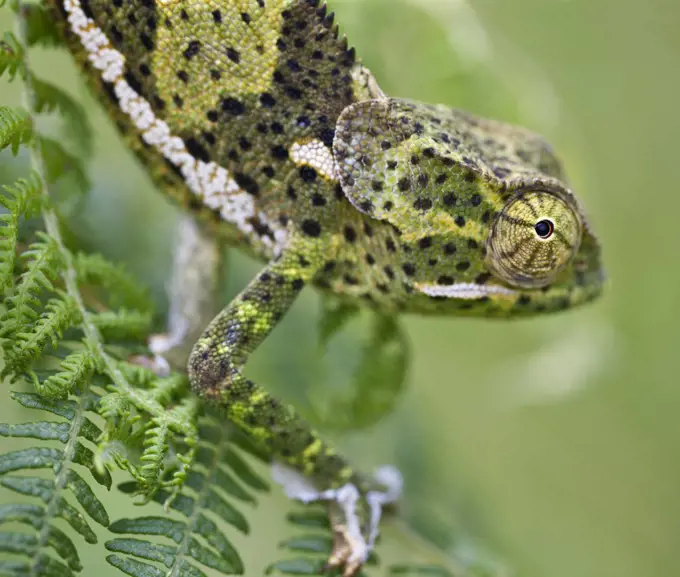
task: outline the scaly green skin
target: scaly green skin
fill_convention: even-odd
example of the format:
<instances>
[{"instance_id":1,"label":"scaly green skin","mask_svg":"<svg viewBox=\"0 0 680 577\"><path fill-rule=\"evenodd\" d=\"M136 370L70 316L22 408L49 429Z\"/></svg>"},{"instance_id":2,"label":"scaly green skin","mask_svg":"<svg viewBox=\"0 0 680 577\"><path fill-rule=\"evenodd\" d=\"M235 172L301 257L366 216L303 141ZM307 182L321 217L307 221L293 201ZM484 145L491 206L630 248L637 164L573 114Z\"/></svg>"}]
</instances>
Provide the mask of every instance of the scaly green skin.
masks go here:
<instances>
[{"instance_id":1,"label":"scaly green skin","mask_svg":"<svg viewBox=\"0 0 680 577\"><path fill-rule=\"evenodd\" d=\"M364 492L369 485L294 413L241 373L249 355L268 336L304 286L312 284L343 299L349 305L364 305L387 317L402 312L513 317L557 311L592 300L601 292L602 278L598 244L546 141L527 131L446 108L386 97L353 53L317 0L131 0L47 0L55 9L70 48L125 137L161 188L229 242L270 263L213 321L196 344L189 361L190 380L196 392L224 407L232 420L271 449L274 455L312 478L321 489L355 482Z\"/></svg>"}]
</instances>

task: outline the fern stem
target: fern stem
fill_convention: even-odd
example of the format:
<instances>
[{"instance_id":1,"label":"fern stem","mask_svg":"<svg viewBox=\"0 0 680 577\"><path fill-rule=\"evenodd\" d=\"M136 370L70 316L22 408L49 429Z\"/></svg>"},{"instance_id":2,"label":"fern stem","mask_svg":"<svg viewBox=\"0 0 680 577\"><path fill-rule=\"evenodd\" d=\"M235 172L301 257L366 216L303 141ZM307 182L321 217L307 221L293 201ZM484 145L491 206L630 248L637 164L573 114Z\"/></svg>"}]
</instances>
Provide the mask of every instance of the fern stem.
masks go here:
<instances>
[{"instance_id":1,"label":"fern stem","mask_svg":"<svg viewBox=\"0 0 680 577\"><path fill-rule=\"evenodd\" d=\"M66 293L73 302L80 316L85 343L101 361L107 373L120 390L130 390L131 387L117 367L115 361L105 352L102 338L82 298L77 281L77 273L71 253L64 244L57 216L54 210L45 202L43 217L47 234L54 240L64 264L61 274ZM39 564L41 556L38 552L49 547L50 521L58 516L60 502L69 480L69 467L61 467L55 477L52 495L48 503L39 536L31 572L32 577L39 575L40 569ZM86 420L86 412L89 398L87 394L88 380L83 383L84 389L78 397L78 402L64 449L64 463L72 462L76 454L79 434ZM35 138L29 148L30 162L40 182L43 196L48 202L49 196L44 159L42 153L42 139ZM23 68L30 71L28 52L28 29L25 14L26 4L19 1L15 26L18 40L23 50ZM23 100L26 108L32 116L37 114L35 93L31 74L26 73L24 81Z\"/></svg>"}]
</instances>

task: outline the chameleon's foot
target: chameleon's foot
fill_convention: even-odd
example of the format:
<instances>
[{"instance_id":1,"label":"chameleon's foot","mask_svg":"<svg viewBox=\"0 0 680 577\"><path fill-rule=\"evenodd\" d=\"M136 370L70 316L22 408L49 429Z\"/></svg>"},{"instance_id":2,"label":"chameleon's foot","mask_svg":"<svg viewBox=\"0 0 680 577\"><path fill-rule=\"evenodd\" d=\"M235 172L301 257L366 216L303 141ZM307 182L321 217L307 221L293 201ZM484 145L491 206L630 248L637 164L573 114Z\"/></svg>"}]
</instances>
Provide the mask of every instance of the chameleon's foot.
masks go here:
<instances>
[{"instance_id":1,"label":"chameleon's foot","mask_svg":"<svg viewBox=\"0 0 680 577\"><path fill-rule=\"evenodd\" d=\"M402 488L402 476L396 468L389 466L382 467L375 474L375 481L384 487L384 490L372 490L362 495L354 484L347 484L337 489L318 491L300 474L278 463L273 464L273 477L283 488L288 497L307 503L317 501L329 501L329 514L333 536L333 547L326 568L342 568L343 577L351 577L357 573L366 561L374 545L379 532L379 524L383 507L394 502L399 498Z\"/></svg>"}]
</instances>

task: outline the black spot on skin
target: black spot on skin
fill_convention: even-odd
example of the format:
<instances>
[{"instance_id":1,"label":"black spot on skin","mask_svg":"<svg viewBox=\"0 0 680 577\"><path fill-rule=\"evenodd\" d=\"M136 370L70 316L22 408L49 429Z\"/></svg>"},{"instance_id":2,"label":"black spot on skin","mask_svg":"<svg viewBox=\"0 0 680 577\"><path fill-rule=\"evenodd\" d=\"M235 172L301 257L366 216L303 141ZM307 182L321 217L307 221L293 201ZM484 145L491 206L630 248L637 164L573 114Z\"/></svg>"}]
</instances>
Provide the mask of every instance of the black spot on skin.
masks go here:
<instances>
[{"instance_id":1,"label":"black spot on skin","mask_svg":"<svg viewBox=\"0 0 680 577\"><path fill-rule=\"evenodd\" d=\"M477 284L482 285L486 283L491 277L490 273L481 273L476 277L474 282Z\"/></svg>"},{"instance_id":2,"label":"black spot on skin","mask_svg":"<svg viewBox=\"0 0 680 577\"><path fill-rule=\"evenodd\" d=\"M461 228L465 226L466 222L464 217L460 215L456 217L454 221L457 226L461 227Z\"/></svg>"},{"instance_id":3,"label":"black spot on skin","mask_svg":"<svg viewBox=\"0 0 680 577\"><path fill-rule=\"evenodd\" d=\"M221 104L222 110L234 116L239 116L245 113L245 105L240 101L234 98L229 97L223 99Z\"/></svg>"},{"instance_id":4,"label":"black spot on skin","mask_svg":"<svg viewBox=\"0 0 680 577\"><path fill-rule=\"evenodd\" d=\"M179 108L182 108L183 106L183 100L179 95L175 94L173 96L173 101L175 105Z\"/></svg>"},{"instance_id":5,"label":"black spot on skin","mask_svg":"<svg viewBox=\"0 0 680 577\"><path fill-rule=\"evenodd\" d=\"M210 71L210 75L212 79L216 81L221 79L221 73L219 70L215 69L211 69Z\"/></svg>"},{"instance_id":6,"label":"black spot on skin","mask_svg":"<svg viewBox=\"0 0 680 577\"><path fill-rule=\"evenodd\" d=\"M252 20L251 16L246 12L242 12L241 14L241 18L246 24L250 24L250 23Z\"/></svg>"},{"instance_id":7,"label":"black spot on skin","mask_svg":"<svg viewBox=\"0 0 680 577\"><path fill-rule=\"evenodd\" d=\"M437 176L436 183L440 185L445 183L448 178L448 175L444 173L443 173Z\"/></svg>"},{"instance_id":8,"label":"black spot on skin","mask_svg":"<svg viewBox=\"0 0 680 577\"><path fill-rule=\"evenodd\" d=\"M207 118L212 122L217 122L219 118L219 113L215 110L209 110L206 114Z\"/></svg>"},{"instance_id":9,"label":"black spot on skin","mask_svg":"<svg viewBox=\"0 0 680 577\"><path fill-rule=\"evenodd\" d=\"M115 26L111 26L110 30L111 32L112 39L114 40L114 44L119 45L121 44L123 40L123 36L119 29Z\"/></svg>"},{"instance_id":10,"label":"black spot on skin","mask_svg":"<svg viewBox=\"0 0 680 577\"><path fill-rule=\"evenodd\" d=\"M273 177L275 173L274 169L270 166L264 166L262 170L263 174L269 178Z\"/></svg>"},{"instance_id":11,"label":"black spot on skin","mask_svg":"<svg viewBox=\"0 0 680 577\"><path fill-rule=\"evenodd\" d=\"M464 177L465 181L471 183L475 181L476 179L476 175L474 172L470 171L471 172L467 172ZM479 195L474 195L477 196Z\"/></svg>"},{"instance_id":12,"label":"black spot on skin","mask_svg":"<svg viewBox=\"0 0 680 577\"><path fill-rule=\"evenodd\" d=\"M139 69L141 74L146 77L150 76L151 72L148 66L144 63L140 64Z\"/></svg>"},{"instance_id":13,"label":"black spot on skin","mask_svg":"<svg viewBox=\"0 0 680 577\"><path fill-rule=\"evenodd\" d=\"M128 71L125 75L125 79L132 89L138 94L142 94L142 84L138 80L135 75Z\"/></svg>"},{"instance_id":14,"label":"black spot on skin","mask_svg":"<svg viewBox=\"0 0 680 577\"><path fill-rule=\"evenodd\" d=\"M318 132L318 138L328 147L332 147L335 134L335 130L331 128L327 127L322 129L322 130Z\"/></svg>"},{"instance_id":15,"label":"black spot on skin","mask_svg":"<svg viewBox=\"0 0 680 577\"><path fill-rule=\"evenodd\" d=\"M358 284L358 280L346 273L343 277L344 282L349 285L356 285Z\"/></svg>"},{"instance_id":16,"label":"black spot on skin","mask_svg":"<svg viewBox=\"0 0 680 577\"><path fill-rule=\"evenodd\" d=\"M413 165L418 165L420 162L420 158L416 155L412 155L410 159L410 163Z\"/></svg>"},{"instance_id":17,"label":"black spot on skin","mask_svg":"<svg viewBox=\"0 0 680 577\"><path fill-rule=\"evenodd\" d=\"M353 243L355 242L357 237L356 232L353 227L352 227L348 225L346 227L345 225L343 232L344 236L347 241L348 242Z\"/></svg>"},{"instance_id":18,"label":"black spot on skin","mask_svg":"<svg viewBox=\"0 0 680 577\"><path fill-rule=\"evenodd\" d=\"M430 237L424 237L420 239L418 244L421 249L426 249L431 247L432 245L432 238Z\"/></svg>"},{"instance_id":19,"label":"black spot on skin","mask_svg":"<svg viewBox=\"0 0 680 577\"><path fill-rule=\"evenodd\" d=\"M154 44L151 38L144 32L143 31L140 35L140 39L145 48L150 51L154 49Z\"/></svg>"},{"instance_id":20,"label":"black spot on skin","mask_svg":"<svg viewBox=\"0 0 680 577\"><path fill-rule=\"evenodd\" d=\"M271 149L272 156L278 160L286 160L288 157L288 152L285 147L281 146L282 145L277 145Z\"/></svg>"},{"instance_id":21,"label":"black spot on skin","mask_svg":"<svg viewBox=\"0 0 680 577\"><path fill-rule=\"evenodd\" d=\"M479 194L475 194L470 198L470 202L472 206L478 206L480 205L482 200L480 195Z\"/></svg>"},{"instance_id":22,"label":"black spot on skin","mask_svg":"<svg viewBox=\"0 0 680 577\"><path fill-rule=\"evenodd\" d=\"M315 238L319 236L321 232L321 227L318 221L311 219L305 219L302 223L302 229L305 234L311 237Z\"/></svg>"},{"instance_id":23,"label":"black spot on skin","mask_svg":"<svg viewBox=\"0 0 680 577\"><path fill-rule=\"evenodd\" d=\"M386 140L381 142L381 146L382 150L389 150L391 147L392 146L390 142Z\"/></svg>"},{"instance_id":24,"label":"black spot on skin","mask_svg":"<svg viewBox=\"0 0 680 577\"><path fill-rule=\"evenodd\" d=\"M308 116L302 115L297 118L297 124L302 128L306 128L310 126L311 122Z\"/></svg>"},{"instance_id":25,"label":"black spot on skin","mask_svg":"<svg viewBox=\"0 0 680 577\"><path fill-rule=\"evenodd\" d=\"M486 211L481 217L481 221L482 223L486 223L488 222L490 218L490 214L489 211Z\"/></svg>"},{"instance_id":26,"label":"black spot on skin","mask_svg":"<svg viewBox=\"0 0 680 577\"><path fill-rule=\"evenodd\" d=\"M451 242L448 243L444 245L444 250L445 254L450 255L451 255L455 254L457 249L455 244Z\"/></svg>"},{"instance_id":27,"label":"black spot on skin","mask_svg":"<svg viewBox=\"0 0 680 577\"><path fill-rule=\"evenodd\" d=\"M272 132L275 134L282 134L284 130L282 125L278 122L272 122L271 127Z\"/></svg>"},{"instance_id":28,"label":"black spot on skin","mask_svg":"<svg viewBox=\"0 0 680 577\"><path fill-rule=\"evenodd\" d=\"M383 209L388 212L391 211L394 205L393 204L391 201L386 201L383 206Z\"/></svg>"},{"instance_id":29,"label":"black spot on skin","mask_svg":"<svg viewBox=\"0 0 680 577\"><path fill-rule=\"evenodd\" d=\"M259 99L262 106L266 108L271 108L276 105L276 101L274 97L270 94L265 92L261 94Z\"/></svg>"},{"instance_id":30,"label":"black spot on skin","mask_svg":"<svg viewBox=\"0 0 680 577\"><path fill-rule=\"evenodd\" d=\"M185 140L185 144L189 153L194 157L206 163L210 161L210 157L208 151L194 138L192 137Z\"/></svg>"},{"instance_id":31,"label":"black spot on skin","mask_svg":"<svg viewBox=\"0 0 680 577\"><path fill-rule=\"evenodd\" d=\"M259 194L259 186L256 181L249 176L243 173L235 173L234 177L236 182L239 186L241 188L251 195L255 196Z\"/></svg>"},{"instance_id":32,"label":"black spot on skin","mask_svg":"<svg viewBox=\"0 0 680 577\"><path fill-rule=\"evenodd\" d=\"M388 161L387 164L387 168L391 170L392 170L396 169L397 165L397 161Z\"/></svg>"},{"instance_id":33,"label":"black spot on skin","mask_svg":"<svg viewBox=\"0 0 680 577\"><path fill-rule=\"evenodd\" d=\"M418 182L421 187L426 187L428 183L429 179L428 175L423 173L418 176Z\"/></svg>"},{"instance_id":34,"label":"black spot on skin","mask_svg":"<svg viewBox=\"0 0 680 577\"><path fill-rule=\"evenodd\" d=\"M313 206L321 207L326 205L327 203L326 199L320 194L318 193L314 193L311 197L312 202Z\"/></svg>"},{"instance_id":35,"label":"black spot on skin","mask_svg":"<svg viewBox=\"0 0 680 577\"><path fill-rule=\"evenodd\" d=\"M404 177L398 181L398 187L400 191L405 192L409 190L410 190L410 183L409 179Z\"/></svg>"},{"instance_id":36,"label":"black spot on skin","mask_svg":"<svg viewBox=\"0 0 680 577\"><path fill-rule=\"evenodd\" d=\"M189 60L198 54L200 50L201 46L201 42L197 40L193 40L189 42L188 46L183 53L184 57Z\"/></svg>"},{"instance_id":37,"label":"black spot on skin","mask_svg":"<svg viewBox=\"0 0 680 577\"><path fill-rule=\"evenodd\" d=\"M373 180L371 184L372 189L377 192L381 192L383 189L383 182L377 180Z\"/></svg>"},{"instance_id":38,"label":"black spot on skin","mask_svg":"<svg viewBox=\"0 0 680 577\"><path fill-rule=\"evenodd\" d=\"M523 294L522 293L517 300L517 304L520 305L525 306L531 303L531 298L529 295Z\"/></svg>"},{"instance_id":39,"label":"black spot on skin","mask_svg":"<svg viewBox=\"0 0 680 577\"><path fill-rule=\"evenodd\" d=\"M365 259L368 265L374 265L376 261L372 254L366 252Z\"/></svg>"},{"instance_id":40,"label":"black spot on skin","mask_svg":"<svg viewBox=\"0 0 680 577\"><path fill-rule=\"evenodd\" d=\"M314 182L317 177L317 173L315 169L311 167L307 166L302 166L299 170L300 177L306 182Z\"/></svg>"},{"instance_id":41,"label":"black spot on skin","mask_svg":"<svg viewBox=\"0 0 680 577\"><path fill-rule=\"evenodd\" d=\"M302 94L301 90L296 87L292 86L288 85L290 86L286 86L284 90L287 96L291 98L291 99L298 100L302 98Z\"/></svg>"},{"instance_id":42,"label":"black spot on skin","mask_svg":"<svg viewBox=\"0 0 680 577\"><path fill-rule=\"evenodd\" d=\"M183 70L179 70L176 74L179 80L180 79L183 83L187 84L189 80L189 78L187 72Z\"/></svg>"},{"instance_id":43,"label":"black spot on skin","mask_svg":"<svg viewBox=\"0 0 680 577\"><path fill-rule=\"evenodd\" d=\"M186 21L187 20L189 19L188 12L187 14L186 10L182 9L180 13L180 15L181 19Z\"/></svg>"},{"instance_id":44,"label":"black spot on skin","mask_svg":"<svg viewBox=\"0 0 680 577\"><path fill-rule=\"evenodd\" d=\"M244 151L248 151L252 149L252 143L246 138L242 136L242 137L239 138L239 147Z\"/></svg>"},{"instance_id":45,"label":"black spot on skin","mask_svg":"<svg viewBox=\"0 0 680 577\"><path fill-rule=\"evenodd\" d=\"M370 213L372 212L374 207L373 206L372 202L368 200L365 200L360 203L359 207L363 212Z\"/></svg>"},{"instance_id":46,"label":"black spot on skin","mask_svg":"<svg viewBox=\"0 0 680 577\"><path fill-rule=\"evenodd\" d=\"M276 44L278 49L283 52L284 51L287 49L287 43L281 38L279 38Z\"/></svg>"},{"instance_id":47,"label":"black spot on skin","mask_svg":"<svg viewBox=\"0 0 680 577\"><path fill-rule=\"evenodd\" d=\"M478 242L473 239L468 239L467 243L468 247L469 248L474 250L479 248Z\"/></svg>"},{"instance_id":48,"label":"black spot on skin","mask_svg":"<svg viewBox=\"0 0 680 577\"><path fill-rule=\"evenodd\" d=\"M446 275L442 275L437 279L437 283L441 285L449 286L454 284L454 280L453 277Z\"/></svg>"},{"instance_id":49,"label":"black spot on skin","mask_svg":"<svg viewBox=\"0 0 680 577\"><path fill-rule=\"evenodd\" d=\"M384 271L387 277L391 280L392 280L396 277L395 276L393 269L388 265L387 264L384 268Z\"/></svg>"},{"instance_id":50,"label":"black spot on skin","mask_svg":"<svg viewBox=\"0 0 680 577\"><path fill-rule=\"evenodd\" d=\"M393 240L388 238L385 243L385 245L388 251L392 252L396 252L396 246Z\"/></svg>"},{"instance_id":51,"label":"black spot on skin","mask_svg":"<svg viewBox=\"0 0 680 577\"><path fill-rule=\"evenodd\" d=\"M319 50L315 50L312 54L312 59L319 60L323 60L324 56L323 52Z\"/></svg>"},{"instance_id":52,"label":"black spot on skin","mask_svg":"<svg viewBox=\"0 0 680 577\"><path fill-rule=\"evenodd\" d=\"M222 16L220 10L213 10L212 13L213 19L215 23L222 23Z\"/></svg>"},{"instance_id":53,"label":"black spot on skin","mask_svg":"<svg viewBox=\"0 0 680 577\"><path fill-rule=\"evenodd\" d=\"M323 268L323 272L330 272L335 268L337 263L336 262L331 260L326 262Z\"/></svg>"},{"instance_id":54,"label":"black spot on skin","mask_svg":"<svg viewBox=\"0 0 680 577\"><path fill-rule=\"evenodd\" d=\"M413 203L413 207L417 210L428 210L432 208L433 204L429 198L420 197Z\"/></svg>"},{"instance_id":55,"label":"black spot on skin","mask_svg":"<svg viewBox=\"0 0 680 577\"><path fill-rule=\"evenodd\" d=\"M229 59L230 60L236 64L239 64L241 59L240 52L232 47L228 47L226 51L226 54Z\"/></svg>"},{"instance_id":56,"label":"black spot on skin","mask_svg":"<svg viewBox=\"0 0 680 577\"><path fill-rule=\"evenodd\" d=\"M388 293L389 292L389 288L388 285L380 283L376 284L376 286L377 289L384 294Z\"/></svg>"},{"instance_id":57,"label":"black spot on skin","mask_svg":"<svg viewBox=\"0 0 680 577\"><path fill-rule=\"evenodd\" d=\"M113 87L113 83L110 83L102 81L101 84L102 89L112 102L117 106L119 105L117 97Z\"/></svg>"},{"instance_id":58,"label":"black spot on skin","mask_svg":"<svg viewBox=\"0 0 680 577\"><path fill-rule=\"evenodd\" d=\"M304 286L304 281L299 278L295 278L291 283L291 287L296 291L300 291Z\"/></svg>"},{"instance_id":59,"label":"black spot on skin","mask_svg":"<svg viewBox=\"0 0 680 577\"><path fill-rule=\"evenodd\" d=\"M287 196L292 200L297 200L297 194L295 190L292 186L288 186L287 191Z\"/></svg>"},{"instance_id":60,"label":"black spot on skin","mask_svg":"<svg viewBox=\"0 0 680 577\"><path fill-rule=\"evenodd\" d=\"M435 156L435 152L434 148L430 147L428 147L422 151L423 156L427 157L428 158L434 158Z\"/></svg>"},{"instance_id":61,"label":"black spot on skin","mask_svg":"<svg viewBox=\"0 0 680 577\"><path fill-rule=\"evenodd\" d=\"M443 198L443 202L445 206L450 207L455 206L457 202L457 198L455 194L452 192L446 194Z\"/></svg>"},{"instance_id":62,"label":"black spot on skin","mask_svg":"<svg viewBox=\"0 0 680 577\"><path fill-rule=\"evenodd\" d=\"M415 274L416 270L414 265L410 263L403 263L402 267L403 272L408 276L412 276Z\"/></svg>"},{"instance_id":63,"label":"black spot on skin","mask_svg":"<svg viewBox=\"0 0 680 577\"><path fill-rule=\"evenodd\" d=\"M470 263L467 261L461 261L456 264L456 269L461 272L468 270L470 267Z\"/></svg>"}]
</instances>

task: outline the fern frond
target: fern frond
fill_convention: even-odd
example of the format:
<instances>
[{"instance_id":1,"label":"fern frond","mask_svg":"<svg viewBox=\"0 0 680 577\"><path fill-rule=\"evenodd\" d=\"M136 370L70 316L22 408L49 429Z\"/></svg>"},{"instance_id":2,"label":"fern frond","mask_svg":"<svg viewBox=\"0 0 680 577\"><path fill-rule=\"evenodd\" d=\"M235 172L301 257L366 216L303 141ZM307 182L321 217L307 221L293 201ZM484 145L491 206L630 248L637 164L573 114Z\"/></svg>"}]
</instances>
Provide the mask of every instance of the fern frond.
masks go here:
<instances>
[{"instance_id":1,"label":"fern frond","mask_svg":"<svg viewBox=\"0 0 680 577\"><path fill-rule=\"evenodd\" d=\"M70 142L78 147L78 152L85 158L90 157L92 153L92 142L93 138L91 128L85 112L82 106L63 90L52 84L33 77L32 84L35 100L33 105L37 113L50 113L56 110L63 121L64 131Z\"/></svg>"},{"instance_id":2,"label":"fern frond","mask_svg":"<svg viewBox=\"0 0 680 577\"><path fill-rule=\"evenodd\" d=\"M41 305L40 296L44 291L54 291L53 283L58 274L61 262L61 257L56 243L53 238L44 233L38 233L39 241L31 245L28 250L21 255L21 259L26 261L26 271L22 274L12 295L6 299L6 313L0 321L0 337L4 338L3 348L11 354L13 346L13 340L18 332L26 326L33 324L38 318ZM11 368L8 363L6 369Z\"/></svg>"},{"instance_id":3,"label":"fern frond","mask_svg":"<svg viewBox=\"0 0 680 577\"><path fill-rule=\"evenodd\" d=\"M5 32L0 43L0 78L6 71L11 82L18 75L25 77L26 72L24 62L24 49L12 32Z\"/></svg>"},{"instance_id":4,"label":"fern frond","mask_svg":"<svg viewBox=\"0 0 680 577\"><path fill-rule=\"evenodd\" d=\"M121 265L114 264L97 254L87 254L82 252L75 255L73 264L78 276L78 283L83 284L93 284L105 289L108 293L108 301L111 308L127 307L144 312L153 313L154 306L147 289L140 286Z\"/></svg>"},{"instance_id":5,"label":"fern frond","mask_svg":"<svg viewBox=\"0 0 680 577\"><path fill-rule=\"evenodd\" d=\"M17 331L14 335L12 349L6 348L6 362L11 366L14 373L24 372L31 361L39 358L45 347L51 343L52 347L56 347L58 340L63 336L63 332L79 321L79 312L76 304L72 298L60 291L57 292L58 298L51 298L44 308L42 313L35 323Z\"/></svg>"},{"instance_id":6,"label":"fern frond","mask_svg":"<svg viewBox=\"0 0 680 577\"><path fill-rule=\"evenodd\" d=\"M60 364L60 371L48 377L41 382L35 372L33 383L37 392L43 396L50 398L65 398L70 393L81 388L93 374L97 365L97 360L95 355L89 349L85 349L72 353L65 358Z\"/></svg>"},{"instance_id":7,"label":"fern frond","mask_svg":"<svg viewBox=\"0 0 680 577\"><path fill-rule=\"evenodd\" d=\"M29 143L32 137L33 131L32 120L26 111L22 109L5 106L0 106L0 151L9 146L11 147L12 154L16 156L20 145Z\"/></svg>"},{"instance_id":8,"label":"fern frond","mask_svg":"<svg viewBox=\"0 0 680 577\"><path fill-rule=\"evenodd\" d=\"M15 282L13 276L16 257L20 220L24 217L29 217L36 214L41 204L41 182L37 173L32 172L27 179L19 179L12 185L3 186L3 191L0 195L0 205L6 208L8 212L0 215L0 295Z\"/></svg>"},{"instance_id":9,"label":"fern frond","mask_svg":"<svg viewBox=\"0 0 680 577\"><path fill-rule=\"evenodd\" d=\"M220 486L217 480L230 468L226 458L233 449L230 445L229 438L231 434L229 425L202 427L203 432L210 427L209 444L201 435L201 445L196 457L197 467L191 471L185 487L170 503L169 508L182 517L176 518L147 516L134 519L120 519L109 526L112 532L127 535L107 542L105 547L114 553L106 558L109 563L130 575L157 575L174 574L204 576L203 571L193 563L199 563L225 574L242 574L244 569L239 555L216 521L221 521L244 533L250 530L244 515L230 504L216 487ZM136 538L141 535L167 538L175 544L154 543ZM155 502L168 505L170 495L163 489L152 496ZM136 483L124 483L118 487L122 492L134 494L140 490ZM245 501L253 498L231 477L232 484L240 487L235 492L247 496ZM260 486L266 485L260 480Z\"/></svg>"},{"instance_id":10,"label":"fern frond","mask_svg":"<svg viewBox=\"0 0 680 577\"><path fill-rule=\"evenodd\" d=\"M14 399L26 407L48 412L60 417L61 421L35 421L11 426L0 425L0 436L15 438L29 438L41 441L60 441L64 449L37 446L11 451L0 455L0 485L19 494L36 498L44 503L6 504L0 509L0 523L14 521L30 526L34 530L29 533L18 532L0 533L0 552L17 554L27 560L12 562L12 574L61 575L71 577L82 568L75 543L69 536L54 525L55 519L62 518L87 542L96 544L97 538L90 525L88 519L105 526L109 525L109 518L102 504L95 495L88 484L71 465L75 463L88 468L96 481L110 487L110 476L95 469L92 454L80 441L81 437L93 442L100 434L100 429L85 415L90 402L85 395L77 403L73 401L50 402L35 394L25 393L13 393ZM46 468L56 471L54 478L48 479L25 474L26 470ZM64 498L66 493L70 493L81 507L82 512ZM6 571L9 567L0 565L0 570ZM50 550L58 557L53 557Z\"/></svg>"},{"instance_id":11,"label":"fern frond","mask_svg":"<svg viewBox=\"0 0 680 577\"><path fill-rule=\"evenodd\" d=\"M144 313L137 311L130 311L123 309L119 309L116 311L106 311L92 315L91 320L105 339L114 340L143 340L149 333L152 323L152 317L150 313Z\"/></svg>"}]
</instances>

